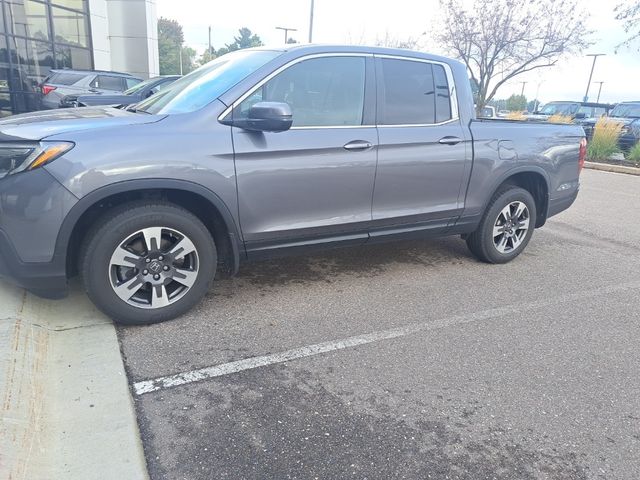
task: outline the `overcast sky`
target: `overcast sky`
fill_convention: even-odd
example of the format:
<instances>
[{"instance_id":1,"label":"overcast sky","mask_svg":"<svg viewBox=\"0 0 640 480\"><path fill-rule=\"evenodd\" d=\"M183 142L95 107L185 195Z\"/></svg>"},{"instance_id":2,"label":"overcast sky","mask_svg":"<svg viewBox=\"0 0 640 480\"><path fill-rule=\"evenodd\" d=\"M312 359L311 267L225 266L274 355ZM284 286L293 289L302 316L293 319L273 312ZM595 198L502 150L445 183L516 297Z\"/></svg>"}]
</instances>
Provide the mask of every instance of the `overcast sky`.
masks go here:
<instances>
[{"instance_id":1,"label":"overcast sky","mask_svg":"<svg viewBox=\"0 0 640 480\"><path fill-rule=\"evenodd\" d=\"M308 38L310 0L246 0L224 1L202 0L157 0L158 15L176 20L183 25L186 43L200 53L206 49L208 38L208 26L212 26L212 45L217 48L231 42L239 27L247 27L259 35L267 45L283 45L284 32L274 29L278 26L299 29L289 34L295 39L306 42ZM443 53L428 37L438 16L438 0L315 0L314 43L372 43L386 34L399 39L422 37L422 51L434 53ZM592 36L595 43L587 52L608 54L598 59L593 81L605 81L600 101L613 102L628 100L640 100L640 44L631 49L624 49L615 54L615 47L625 36L621 24L615 20L613 9L618 0L581 0L580 5L591 13L589 27L597 32ZM555 100L580 100L584 95L592 59L581 56L562 60L557 66L520 76L498 92L498 98L505 98L514 93L520 93L522 80L527 82L524 95L533 100L539 85L539 99L544 102ZM590 99L595 101L599 85L591 84Z\"/></svg>"}]
</instances>

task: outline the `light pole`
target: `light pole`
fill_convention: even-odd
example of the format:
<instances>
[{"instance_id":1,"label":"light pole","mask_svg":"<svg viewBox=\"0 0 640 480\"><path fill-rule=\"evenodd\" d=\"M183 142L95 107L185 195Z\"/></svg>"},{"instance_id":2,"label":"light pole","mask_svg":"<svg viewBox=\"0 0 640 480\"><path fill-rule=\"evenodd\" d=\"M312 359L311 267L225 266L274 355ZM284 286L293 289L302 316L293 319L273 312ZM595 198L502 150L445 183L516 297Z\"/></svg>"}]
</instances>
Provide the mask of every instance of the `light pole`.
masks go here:
<instances>
[{"instance_id":1,"label":"light pole","mask_svg":"<svg viewBox=\"0 0 640 480\"><path fill-rule=\"evenodd\" d=\"M598 103L600 99L602 88L603 83L606 83L603 81L599 81L595 82L592 82L599 84L598 96L597 97L596 103Z\"/></svg>"},{"instance_id":2,"label":"light pole","mask_svg":"<svg viewBox=\"0 0 640 480\"><path fill-rule=\"evenodd\" d=\"M538 111L539 103L538 97L539 99L539 93L541 85L544 83L544 80L537 82L537 87L534 102L534 112Z\"/></svg>"},{"instance_id":3,"label":"light pole","mask_svg":"<svg viewBox=\"0 0 640 480\"><path fill-rule=\"evenodd\" d=\"M591 70L589 78L587 85L586 92L583 101L586 102L588 101L588 97L591 81L592 83L592 78L595 67L596 61L599 56L603 56L607 54L588 54L585 56L591 56L593 57L593 61Z\"/></svg>"},{"instance_id":4,"label":"light pole","mask_svg":"<svg viewBox=\"0 0 640 480\"><path fill-rule=\"evenodd\" d=\"M313 33L314 13L314 0L311 0L310 9L310 13L309 34L309 43L312 43L313 39Z\"/></svg>"},{"instance_id":5,"label":"light pole","mask_svg":"<svg viewBox=\"0 0 640 480\"><path fill-rule=\"evenodd\" d=\"M211 26L209 26L208 29L208 50L209 56L211 56L212 52L211 33Z\"/></svg>"},{"instance_id":6,"label":"light pole","mask_svg":"<svg viewBox=\"0 0 640 480\"><path fill-rule=\"evenodd\" d=\"M296 31L298 30L294 28L282 27L275 27L276 29L283 30L284 32L284 43L286 44L288 40L288 32L291 31Z\"/></svg>"},{"instance_id":7,"label":"light pole","mask_svg":"<svg viewBox=\"0 0 640 480\"><path fill-rule=\"evenodd\" d=\"M522 96L524 96L524 91L525 87L528 82L526 81L521 81L523 82L519 82L522 84L521 95Z\"/></svg>"}]
</instances>

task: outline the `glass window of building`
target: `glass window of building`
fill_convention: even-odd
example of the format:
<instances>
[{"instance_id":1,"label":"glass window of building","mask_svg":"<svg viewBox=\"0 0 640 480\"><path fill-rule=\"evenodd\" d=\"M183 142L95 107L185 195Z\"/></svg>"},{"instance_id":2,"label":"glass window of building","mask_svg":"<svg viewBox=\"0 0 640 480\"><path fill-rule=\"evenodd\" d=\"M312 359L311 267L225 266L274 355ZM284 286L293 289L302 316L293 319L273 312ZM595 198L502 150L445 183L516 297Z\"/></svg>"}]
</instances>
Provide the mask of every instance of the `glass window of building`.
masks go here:
<instances>
[{"instance_id":1,"label":"glass window of building","mask_svg":"<svg viewBox=\"0 0 640 480\"><path fill-rule=\"evenodd\" d=\"M65 69L88 70L93 69L93 62L87 0L0 0L0 116L31 111L39 109L41 96L41 85L50 73L51 69Z\"/></svg>"}]
</instances>

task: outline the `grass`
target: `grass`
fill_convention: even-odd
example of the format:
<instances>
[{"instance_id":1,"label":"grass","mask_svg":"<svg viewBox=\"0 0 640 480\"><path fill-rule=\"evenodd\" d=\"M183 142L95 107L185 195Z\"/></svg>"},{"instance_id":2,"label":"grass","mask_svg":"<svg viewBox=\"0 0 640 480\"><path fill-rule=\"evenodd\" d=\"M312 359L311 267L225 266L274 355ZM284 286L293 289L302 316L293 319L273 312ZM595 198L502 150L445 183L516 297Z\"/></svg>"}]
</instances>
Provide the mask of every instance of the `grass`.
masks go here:
<instances>
[{"instance_id":1,"label":"grass","mask_svg":"<svg viewBox=\"0 0 640 480\"><path fill-rule=\"evenodd\" d=\"M521 112L520 111L516 111L514 112L509 112L509 113L506 118L510 120L517 120L522 121L526 120L526 116Z\"/></svg>"},{"instance_id":2,"label":"grass","mask_svg":"<svg viewBox=\"0 0 640 480\"><path fill-rule=\"evenodd\" d=\"M627 156L627 159L635 164L635 166L640 166L640 142L638 142L632 147Z\"/></svg>"},{"instance_id":3,"label":"grass","mask_svg":"<svg viewBox=\"0 0 640 480\"><path fill-rule=\"evenodd\" d=\"M551 115L548 119L548 122L551 123L572 124L573 123L573 119L571 116L567 115L557 114L553 114L555 115Z\"/></svg>"},{"instance_id":4,"label":"grass","mask_svg":"<svg viewBox=\"0 0 640 480\"><path fill-rule=\"evenodd\" d=\"M620 151L618 145L618 140L620 136L623 125L621 123L606 117L602 117L597 122L595 126L593 137L588 146L587 153L587 160L598 161L606 160L614 154Z\"/></svg>"}]
</instances>

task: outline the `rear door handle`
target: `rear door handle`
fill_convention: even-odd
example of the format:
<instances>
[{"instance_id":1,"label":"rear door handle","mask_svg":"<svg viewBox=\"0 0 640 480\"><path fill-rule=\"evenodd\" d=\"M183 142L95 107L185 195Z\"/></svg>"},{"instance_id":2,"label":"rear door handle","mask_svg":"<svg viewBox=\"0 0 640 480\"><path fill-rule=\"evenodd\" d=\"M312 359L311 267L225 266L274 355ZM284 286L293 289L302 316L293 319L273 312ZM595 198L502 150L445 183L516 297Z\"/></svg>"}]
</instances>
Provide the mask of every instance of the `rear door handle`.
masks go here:
<instances>
[{"instance_id":1,"label":"rear door handle","mask_svg":"<svg viewBox=\"0 0 640 480\"><path fill-rule=\"evenodd\" d=\"M350 151L358 151L367 150L373 147L373 144L367 141L356 140L348 143L344 145L343 149Z\"/></svg>"},{"instance_id":2,"label":"rear door handle","mask_svg":"<svg viewBox=\"0 0 640 480\"><path fill-rule=\"evenodd\" d=\"M462 140L462 139L452 136L447 136L442 138L441 138L438 143L448 145L455 145L463 141Z\"/></svg>"}]
</instances>

